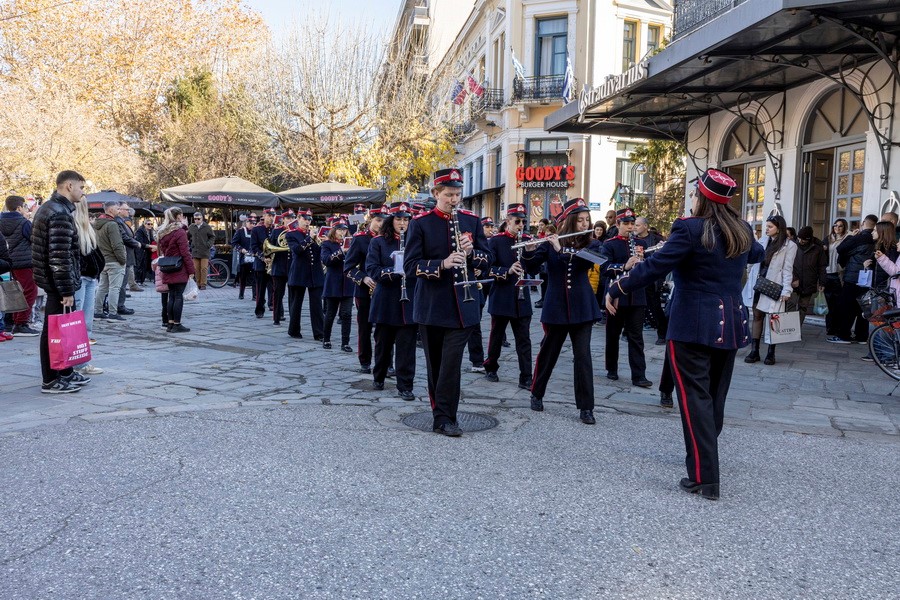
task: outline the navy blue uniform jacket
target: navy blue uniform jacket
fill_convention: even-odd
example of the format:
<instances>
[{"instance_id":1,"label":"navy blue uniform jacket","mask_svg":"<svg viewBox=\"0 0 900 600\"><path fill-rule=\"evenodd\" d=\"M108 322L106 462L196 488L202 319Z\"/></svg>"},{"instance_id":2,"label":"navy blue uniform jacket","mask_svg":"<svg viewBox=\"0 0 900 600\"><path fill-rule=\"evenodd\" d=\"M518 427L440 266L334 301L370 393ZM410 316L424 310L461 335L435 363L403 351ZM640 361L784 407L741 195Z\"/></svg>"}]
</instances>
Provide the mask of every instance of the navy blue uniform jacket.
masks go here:
<instances>
[{"instance_id":1,"label":"navy blue uniform jacket","mask_svg":"<svg viewBox=\"0 0 900 600\"><path fill-rule=\"evenodd\" d=\"M749 252L734 258L726 258L724 239L717 233L715 249L708 251L701 243L704 218L686 218L675 221L666 244L616 282L610 284L609 293L612 298L618 298L634 289L642 288L672 271L676 290L670 302L669 321L666 339L729 350L745 347L749 342L748 309L743 303L741 279L747 264L762 262L765 251L755 239Z\"/></svg>"},{"instance_id":2,"label":"navy blue uniform jacket","mask_svg":"<svg viewBox=\"0 0 900 600\"><path fill-rule=\"evenodd\" d=\"M353 297L355 284L344 276L344 254L341 244L337 242L326 240L321 244L321 261L325 268L323 298L332 298Z\"/></svg>"},{"instance_id":3,"label":"navy blue uniform jacket","mask_svg":"<svg viewBox=\"0 0 900 600\"><path fill-rule=\"evenodd\" d=\"M239 249L243 248L243 249L252 254L252 229L248 230L243 227L236 230L231 240L231 243L233 250L239 253ZM241 260L244 258L241 255Z\"/></svg>"},{"instance_id":4,"label":"navy blue uniform jacket","mask_svg":"<svg viewBox=\"0 0 900 600\"><path fill-rule=\"evenodd\" d=\"M292 286L309 288L322 287L324 283L324 274L320 260L320 247L314 241L307 230L295 230L288 232L286 239L292 255L291 268L288 279L288 285Z\"/></svg>"},{"instance_id":5,"label":"navy blue uniform jacket","mask_svg":"<svg viewBox=\"0 0 900 600\"><path fill-rule=\"evenodd\" d=\"M262 259L264 242L269 236L272 228L267 228L263 223L254 227L251 231L251 251L256 258L253 267L253 271L266 271L266 265Z\"/></svg>"},{"instance_id":6,"label":"navy blue uniform jacket","mask_svg":"<svg viewBox=\"0 0 900 600\"><path fill-rule=\"evenodd\" d=\"M272 254L273 261L270 275L274 277L288 277L290 269L291 256L290 252L285 251L283 252L276 252ZM285 231L285 227L275 227L269 235L269 243L277 247L279 236Z\"/></svg>"},{"instance_id":7,"label":"navy blue uniform jacket","mask_svg":"<svg viewBox=\"0 0 900 600\"><path fill-rule=\"evenodd\" d=\"M366 275L366 259L369 247L374 236L368 231L355 233L352 239L350 247L345 255L344 266L344 273L355 284L354 297L359 298L369 297L370 293L370 288L362 283Z\"/></svg>"},{"instance_id":8,"label":"navy blue uniform jacket","mask_svg":"<svg viewBox=\"0 0 900 600\"><path fill-rule=\"evenodd\" d=\"M516 318L525 317L530 317L533 313L530 297L530 287L522 287L524 299L518 300L518 289L515 284L520 278L509 273L509 268L517 259L517 250L510 249L512 245L516 243L516 237L506 232L502 232L490 238L488 242L493 258L488 274L494 281L488 300L488 312L492 315Z\"/></svg>"},{"instance_id":9,"label":"navy blue uniform jacket","mask_svg":"<svg viewBox=\"0 0 900 600\"><path fill-rule=\"evenodd\" d=\"M548 284L541 315L541 322L545 324L562 325L576 324L599 320L601 316L600 309L587 274L595 263L575 256L576 249L563 247L558 253L548 241L539 245L530 254L526 249L523 258L527 264L527 271L535 271L542 263L546 263ZM595 252L600 252L600 242L592 240L587 248Z\"/></svg>"},{"instance_id":10,"label":"navy blue uniform jacket","mask_svg":"<svg viewBox=\"0 0 900 600\"><path fill-rule=\"evenodd\" d=\"M454 286L454 282L464 281L461 268L443 269L440 263L456 249L456 233L450 216L436 208L413 219L408 229L404 263L407 279L418 278L415 288L414 311L414 321L421 324L450 328L460 328L474 326L480 322L479 291L474 283L469 287L473 302L464 302L464 286ZM472 234L473 250L467 261L468 277L470 281L475 279L473 268L487 269L492 257L478 217L469 211L459 210L458 219L461 232Z\"/></svg>"},{"instance_id":11,"label":"navy blue uniform jacket","mask_svg":"<svg viewBox=\"0 0 900 600\"><path fill-rule=\"evenodd\" d=\"M625 273L624 265L631 256L631 252L628 239L621 236L616 236L604 242L600 254L609 261L601 267L601 274L610 284ZM634 306L647 306L645 288L631 289L629 294L620 299L619 306L623 307ZM640 246L646 249L649 245L649 240L634 237L635 246Z\"/></svg>"},{"instance_id":12,"label":"navy blue uniform jacket","mask_svg":"<svg viewBox=\"0 0 900 600\"><path fill-rule=\"evenodd\" d=\"M400 302L402 273L395 272L393 268L394 263L391 253L400 249L399 235L389 242L384 236L379 236L370 243L366 263L366 272L377 284L372 299L369 317L369 322L396 326L411 325L415 324L413 317L414 290L416 283L416 278L406 278L407 296L409 302Z\"/></svg>"}]
</instances>

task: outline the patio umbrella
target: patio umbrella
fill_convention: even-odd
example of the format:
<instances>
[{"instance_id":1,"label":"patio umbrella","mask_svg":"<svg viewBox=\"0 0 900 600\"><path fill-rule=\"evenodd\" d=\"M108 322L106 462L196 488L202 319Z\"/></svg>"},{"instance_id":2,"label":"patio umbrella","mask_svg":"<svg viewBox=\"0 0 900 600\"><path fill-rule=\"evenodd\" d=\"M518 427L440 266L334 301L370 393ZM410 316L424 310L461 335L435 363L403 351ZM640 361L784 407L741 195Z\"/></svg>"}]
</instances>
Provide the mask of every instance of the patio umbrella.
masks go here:
<instances>
[{"instance_id":1,"label":"patio umbrella","mask_svg":"<svg viewBox=\"0 0 900 600\"><path fill-rule=\"evenodd\" d=\"M232 176L227 176L164 189L160 193L161 200L168 203L177 204L187 204L197 207L257 207L261 208L278 207L282 202L278 195L257 185L238 177Z\"/></svg>"},{"instance_id":2,"label":"patio umbrella","mask_svg":"<svg viewBox=\"0 0 900 600\"><path fill-rule=\"evenodd\" d=\"M351 212L355 204L360 203L370 206L383 204L386 197L385 191L372 189L348 184L332 182L326 182L290 189L279 193L287 205L307 208L316 212Z\"/></svg>"}]
</instances>

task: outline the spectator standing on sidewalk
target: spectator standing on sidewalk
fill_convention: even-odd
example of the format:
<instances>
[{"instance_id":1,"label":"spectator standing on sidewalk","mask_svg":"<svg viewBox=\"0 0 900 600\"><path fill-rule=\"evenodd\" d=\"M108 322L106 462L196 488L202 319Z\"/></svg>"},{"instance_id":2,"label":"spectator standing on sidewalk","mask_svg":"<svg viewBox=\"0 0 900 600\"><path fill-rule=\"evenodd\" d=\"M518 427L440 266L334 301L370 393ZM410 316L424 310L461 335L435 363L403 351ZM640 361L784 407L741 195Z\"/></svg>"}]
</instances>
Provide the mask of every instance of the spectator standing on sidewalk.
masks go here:
<instances>
[{"instance_id":1,"label":"spectator standing on sidewalk","mask_svg":"<svg viewBox=\"0 0 900 600\"><path fill-rule=\"evenodd\" d=\"M0 213L0 232L6 239L6 246L8 246L11 275L21 285L29 308L12 315L12 328L11 332L12 336L31 337L39 336L40 332L30 327L29 322L38 290L34 280L32 265L32 253L31 240L32 224L27 217L28 212L25 206L25 198L13 195L6 198L5 203L6 212Z\"/></svg>"},{"instance_id":2,"label":"spectator standing on sidewalk","mask_svg":"<svg viewBox=\"0 0 900 600\"><path fill-rule=\"evenodd\" d=\"M828 256L822 242L814 237L812 227L806 226L800 229L797 235L797 242L798 246L794 263L793 285L794 291L798 296L798 303L801 326L811 310L814 294L825 289Z\"/></svg>"},{"instance_id":3,"label":"spectator standing on sidewalk","mask_svg":"<svg viewBox=\"0 0 900 600\"><path fill-rule=\"evenodd\" d=\"M98 246L97 234L90 222L87 202L79 202L76 206L74 217L75 226L77 230L80 255L81 288L75 292L75 309L83 311L85 323L90 344L94 345L95 341L92 330L95 302L95 294L99 279L105 265L104 257ZM104 370L89 363L77 367L78 372L84 375L102 374Z\"/></svg>"},{"instance_id":4,"label":"spectator standing on sidewalk","mask_svg":"<svg viewBox=\"0 0 900 600\"><path fill-rule=\"evenodd\" d=\"M6 240L2 233L0 233L0 275L9 272L11 267L11 261L7 246ZM13 339L13 334L4 331L3 313L0 313L0 342L8 341Z\"/></svg>"},{"instance_id":5,"label":"spectator standing on sidewalk","mask_svg":"<svg viewBox=\"0 0 900 600\"><path fill-rule=\"evenodd\" d=\"M135 251L135 280L138 285L143 285L148 276L152 277L153 273L150 267L152 247L155 243L155 240L152 222L148 219L143 219L140 226L135 233L135 239L140 243L142 247L140 251Z\"/></svg>"},{"instance_id":6,"label":"spectator standing on sidewalk","mask_svg":"<svg viewBox=\"0 0 900 600\"><path fill-rule=\"evenodd\" d=\"M826 317L826 335L830 336L835 334L840 307L839 302L842 286L842 271L837 250L839 245L849 234L848 222L844 218L839 218L834 221L831 232L826 241L826 245L828 256L828 263L826 270L825 296L828 307L828 313Z\"/></svg>"},{"instance_id":7,"label":"spectator standing on sidewalk","mask_svg":"<svg viewBox=\"0 0 900 600\"><path fill-rule=\"evenodd\" d=\"M101 311L95 312L95 317L116 321L124 321L119 309L125 301L119 297L123 294L122 285L125 275L127 260L127 256L120 228L116 220L116 216L119 210L119 203L115 201L109 201L104 204L105 212L95 219L93 226L97 234L98 245L105 261L105 265L101 274L95 301L97 307L103 307L104 298L108 297L108 312Z\"/></svg>"},{"instance_id":8,"label":"spectator standing on sidewalk","mask_svg":"<svg viewBox=\"0 0 900 600\"><path fill-rule=\"evenodd\" d=\"M160 256L171 257L181 256L183 264L180 269L171 273L162 273L161 278L168 288L167 309L169 320L167 331L171 333L180 333L187 332L191 330L181 324L184 300L183 295L189 278L195 276L194 264L188 245L188 238L182 221L183 215L180 209L174 207L166 210L164 223L157 232L157 240Z\"/></svg>"},{"instance_id":9,"label":"spectator standing on sidewalk","mask_svg":"<svg viewBox=\"0 0 900 600\"><path fill-rule=\"evenodd\" d=\"M202 213L198 211L193 214L193 222L190 226L187 234L190 244L191 254L193 261L193 270L196 275L198 286L200 290L206 289L208 267L211 251L215 243L215 234L210 225L204 221Z\"/></svg>"},{"instance_id":10,"label":"spectator standing on sidewalk","mask_svg":"<svg viewBox=\"0 0 900 600\"><path fill-rule=\"evenodd\" d=\"M76 392L91 379L68 368L59 371L51 368L49 350L47 321L49 316L62 314L65 308L74 307L74 294L81 287L80 264L80 251L75 223L72 215L76 204L83 200L85 178L75 171L63 171L57 175L55 192L38 210L34 218L32 234L32 258L35 282L46 294L44 323L40 339L40 358L42 374L42 392L55 394Z\"/></svg>"},{"instance_id":11,"label":"spectator standing on sidewalk","mask_svg":"<svg viewBox=\"0 0 900 600\"><path fill-rule=\"evenodd\" d=\"M134 265L135 259L134 252L143 248L142 244L135 239L133 230L126 220L131 218L133 211L126 203L120 203L115 217L126 251L126 263L124 276L120 286L119 303L117 310L118 315L133 315L135 310L125 307L125 301L127 297L126 288L131 291L144 291L134 283Z\"/></svg>"},{"instance_id":12,"label":"spectator standing on sidewalk","mask_svg":"<svg viewBox=\"0 0 900 600\"><path fill-rule=\"evenodd\" d=\"M877 216L869 214L864 218L859 231L853 232L838 245L838 262L844 267L842 279L843 285L839 302L838 319L835 323L835 334L826 338L827 342L847 344L854 342L865 343L868 337L868 323L862 316L857 298L866 292L866 288L857 285L860 272L865 269L865 262L874 258L874 241L872 233L877 222Z\"/></svg>"}]
</instances>

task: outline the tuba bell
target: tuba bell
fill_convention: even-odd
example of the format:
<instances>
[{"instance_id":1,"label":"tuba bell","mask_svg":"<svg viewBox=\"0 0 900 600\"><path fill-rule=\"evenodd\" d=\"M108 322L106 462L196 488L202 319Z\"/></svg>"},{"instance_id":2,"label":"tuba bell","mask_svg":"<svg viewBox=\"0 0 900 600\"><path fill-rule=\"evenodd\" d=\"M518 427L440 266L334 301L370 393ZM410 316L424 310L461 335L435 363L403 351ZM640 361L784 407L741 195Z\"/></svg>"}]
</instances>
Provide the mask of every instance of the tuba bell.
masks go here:
<instances>
[{"instance_id":1,"label":"tuba bell","mask_svg":"<svg viewBox=\"0 0 900 600\"><path fill-rule=\"evenodd\" d=\"M274 254L280 252L285 252L290 250L286 240L286 235L287 231L286 229L280 233L277 239L277 244L272 244L268 238L264 241L263 248L263 260L266 265L266 272L271 275Z\"/></svg>"}]
</instances>

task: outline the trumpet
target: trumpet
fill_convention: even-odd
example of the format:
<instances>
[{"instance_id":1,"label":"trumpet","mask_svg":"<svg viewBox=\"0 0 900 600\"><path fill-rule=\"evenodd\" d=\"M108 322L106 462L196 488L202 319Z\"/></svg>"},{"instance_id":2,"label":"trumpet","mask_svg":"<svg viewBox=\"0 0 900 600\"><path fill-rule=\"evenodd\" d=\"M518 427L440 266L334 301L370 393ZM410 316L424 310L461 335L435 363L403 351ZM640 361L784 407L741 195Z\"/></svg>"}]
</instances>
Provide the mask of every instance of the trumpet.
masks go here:
<instances>
[{"instance_id":1,"label":"trumpet","mask_svg":"<svg viewBox=\"0 0 900 600\"><path fill-rule=\"evenodd\" d=\"M550 237L546 237L535 240L531 240L524 242L519 242L511 246L511 249L516 249L523 248L527 246L535 245L543 243L549 241ZM587 230L582 232L578 232L557 236L557 239L563 239L571 237L583 235L587 233L592 233L592 230Z\"/></svg>"},{"instance_id":2,"label":"trumpet","mask_svg":"<svg viewBox=\"0 0 900 600\"><path fill-rule=\"evenodd\" d=\"M463 302L470 302L474 301L470 291L471 282L469 281L468 272L468 267L465 263L461 268L463 273L463 282L461 283L464 293ZM451 211L451 216L455 231L455 239L457 251L461 246L461 235L460 226L458 218L458 208L454 206Z\"/></svg>"}]
</instances>

